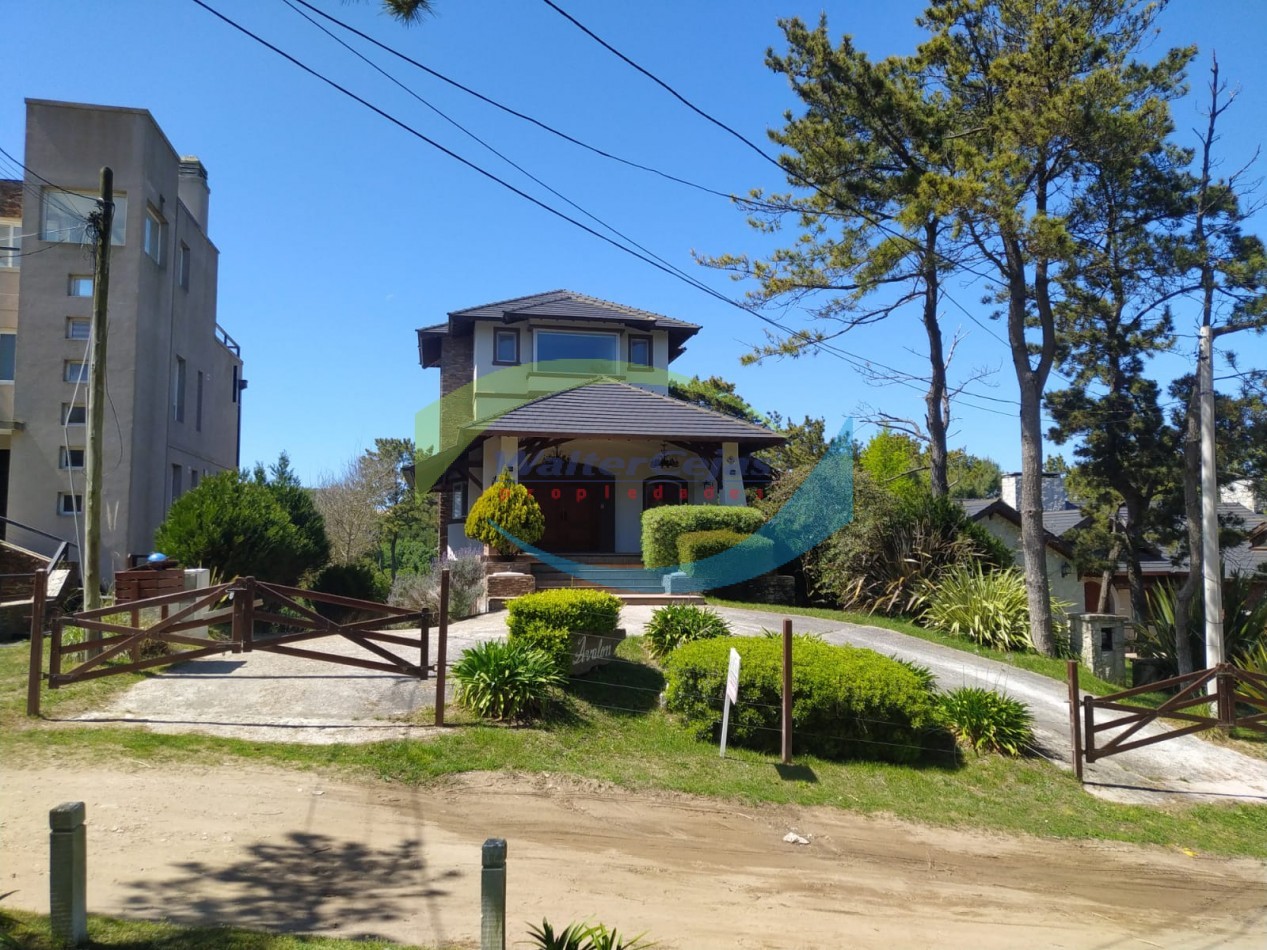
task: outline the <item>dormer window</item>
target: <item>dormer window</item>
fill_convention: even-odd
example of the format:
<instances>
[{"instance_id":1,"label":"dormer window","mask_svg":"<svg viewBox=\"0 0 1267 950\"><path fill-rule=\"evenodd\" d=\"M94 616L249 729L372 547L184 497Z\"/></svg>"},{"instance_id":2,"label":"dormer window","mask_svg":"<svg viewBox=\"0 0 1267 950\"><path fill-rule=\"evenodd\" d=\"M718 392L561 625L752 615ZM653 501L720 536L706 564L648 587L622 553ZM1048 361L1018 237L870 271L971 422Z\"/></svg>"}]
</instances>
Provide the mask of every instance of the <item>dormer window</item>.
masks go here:
<instances>
[{"instance_id":1,"label":"dormer window","mask_svg":"<svg viewBox=\"0 0 1267 950\"><path fill-rule=\"evenodd\" d=\"M652 348L652 337L632 335L629 338L629 354L628 361L631 368L644 368L649 369L653 367Z\"/></svg>"},{"instance_id":2,"label":"dormer window","mask_svg":"<svg viewBox=\"0 0 1267 950\"><path fill-rule=\"evenodd\" d=\"M495 329L494 334L494 354L493 363L499 365L516 365L520 362L519 351L519 331L514 329Z\"/></svg>"},{"instance_id":3,"label":"dormer window","mask_svg":"<svg viewBox=\"0 0 1267 950\"><path fill-rule=\"evenodd\" d=\"M613 333L596 333L549 330L537 330L534 334L536 345L535 359L538 364L557 360L588 361L604 361L614 365L618 361L619 337Z\"/></svg>"}]
</instances>

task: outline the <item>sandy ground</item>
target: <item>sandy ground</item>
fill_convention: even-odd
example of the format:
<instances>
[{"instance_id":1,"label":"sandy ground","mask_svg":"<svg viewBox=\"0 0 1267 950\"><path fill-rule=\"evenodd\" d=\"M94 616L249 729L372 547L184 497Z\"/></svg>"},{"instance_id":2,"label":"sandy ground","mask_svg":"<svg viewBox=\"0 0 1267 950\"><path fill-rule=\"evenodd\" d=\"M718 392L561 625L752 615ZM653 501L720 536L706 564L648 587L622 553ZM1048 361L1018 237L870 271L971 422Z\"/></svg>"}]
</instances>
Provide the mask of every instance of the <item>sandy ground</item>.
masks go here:
<instances>
[{"instance_id":1,"label":"sandy ground","mask_svg":"<svg viewBox=\"0 0 1267 950\"><path fill-rule=\"evenodd\" d=\"M108 707L77 718L127 724L162 732L197 732L256 740L315 743L368 742L403 736L426 737L432 730L406 724L406 720L434 702L435 683L262 652L193 661L149 679L120 694ZM1153 804L1173 799L1218 800L1233 798L1267 803L1267 760L1251 758L1197 736L1187 736L1102 760L1086 767L1087 790L1116 801ZM1040 751L1063 768L1071 768L1067 688L1064 683L953 649L880 628L796 616L795 630L819 632L828 642L853 644L913 660L930 668L945 689L967 684L1002 690L1024 701L1032 712ZM482 616L450 625L449 662L477 641L505 637L505 613ZM753 634L779 626L779 615L750 610L719 608L736 633ZM641 633L653 607L625 607L621 623L631 635ZM365 656L358 646L332 637L319 643L319 649ZM1164 731L1150 726L1142 734ZM437 660L434 639L430 661Z\"/></svg>"},{"instance_id":2,"label":"sandy ground","mask_svg":"<svg viewBox=\"0 0 1267 950\"><path fill-rule=\"evenodd\" d=\"M92 766L72 771L4 768L0 778L0 888L5 906L47 912L48 808L65 800L85 801L89 828L89 907L95 913L350 936L372 935L435 946L475 946L478 938L480 845L490 835L508 839L508 917L511 945L523 946L528 923L592 917L629 932L648 931L663 947L690 950L761 948L971 947L1152 948L1263 947L1267 924L1267 867L1256 861L1215 859L1168 850L1016 838L930 829L828 809L735 806L681 796L647 796L556 777L471 774L428 789L337 781L302 773L243 767L162 769L132 763L123 771ZM809 838L808 846L783 843L789 829Z\"/></svg>"}]
</instances>

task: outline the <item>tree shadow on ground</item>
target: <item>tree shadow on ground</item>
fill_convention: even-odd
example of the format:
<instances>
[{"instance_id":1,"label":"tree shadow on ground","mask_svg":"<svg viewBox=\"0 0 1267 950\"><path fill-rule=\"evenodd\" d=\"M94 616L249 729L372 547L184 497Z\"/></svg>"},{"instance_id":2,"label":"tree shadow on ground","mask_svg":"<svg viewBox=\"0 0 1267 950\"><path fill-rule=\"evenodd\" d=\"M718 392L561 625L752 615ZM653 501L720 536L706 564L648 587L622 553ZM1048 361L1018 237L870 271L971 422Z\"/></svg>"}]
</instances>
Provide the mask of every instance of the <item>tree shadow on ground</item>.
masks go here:
<instances>
[{"instance_id":1,"label":"tree shadow on ground","mask_svg":"<svg viewBox=\"0 0 1267 950\"><path fill-rule=\"evenodd\" d=\"M661 694L665 687L665 678L661 670L645 663L618 658L581 676L568 677L568 692L570 696L617 716L645 715L659 708ZM573 706L573 715L582 714Z\"/></svg>"},{"instance_id":2,"label":"tree shadow on ground","mask_svg":"<svg viewBox=\"0 0 1267 950\"><path fill-rule=\"evenodd\" d=\"M199 861L176 863L180 875L167 881L139 880L126 885L135 892L124 901L128 913L151 918L157 913L174 924L221 924L286 932L338 931L345 936L379 936L373 928L426 911L425 903L450 896L451 891L442 885L464 875L458 869L428 870L418 839L407 839L390 848L374 850L357 842L295 831L279 841L262 840L246 846L233 860L221 865Z\"/></svg>"}]
</instances>

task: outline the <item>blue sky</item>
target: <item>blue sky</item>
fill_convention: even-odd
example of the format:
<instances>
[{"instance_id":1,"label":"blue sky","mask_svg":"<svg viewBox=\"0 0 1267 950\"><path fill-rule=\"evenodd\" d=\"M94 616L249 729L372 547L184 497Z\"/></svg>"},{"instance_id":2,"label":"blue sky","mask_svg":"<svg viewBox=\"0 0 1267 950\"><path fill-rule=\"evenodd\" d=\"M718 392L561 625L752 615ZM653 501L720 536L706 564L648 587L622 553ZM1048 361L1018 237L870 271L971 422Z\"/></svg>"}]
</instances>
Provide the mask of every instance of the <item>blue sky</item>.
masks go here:
<instances>
[{"instance_id":1,"label":"blue sky","mask_svg":"<svg viewBox=\"0 0 1267 950\"><path fill-rule=\"evenodd\" d=\"M379 436L412 434L414 413L438 394L438 371L419 368L413 330L470 305L563 287L699 323L704 327L674 370L726 376L760 410L824 416L833 432L864 403L906 417L923 413L919 394L901 386L876 387L832 355L741 367L738 357L763 338L760 321L578 230L437 151L228 27L188 0L3 0L7 34L31 39L8 48L8 95L0 99L0 147L21 154L25 96L148 108L180 153L199 155L208 169L212 194L210 233L220 250L219 321L242 345L250 387L244 405L242 460L273 460L283 448L308 483L336 469ZM408 29L382 15L377 0L311 2L447 76L607 151L727 193L786 187L777 169L605 51L538 0L437 0L437 15ZM558 0L578 19L704 109L773 153L764 135L795 102L784 82L763 65L766 47L782 48L778 17L828 15L832 34L849 33L876 58L913 50L920 2L653 0L638 4ZM412 90L589 212L714 288L736 297L742 288L691 261L691 253L759 251L763 245L728 201L600 158L495 110L359 42L358 47ZM576 218L602 230L368 67L277 0L206 0L209 4L453 151ZM1267 128L1267 71L1258 48L1267 32L1267 5L1257 0L1175 0L1155 50L1195 42L1202 53L1192 72L1194 90L1203 90L1211 49L1241 95L1221 130L1225 168L1248 162ZM959 367L999 367L991 382L972 387L996 399L958 405L951 443L1019 469L1014 378L1005 346L953 305L946 306L946 332L964 327ZM914 372L923 371L922 331L913 312L841 341L853 353ZM1202 122L1195 94L1175 107L1181 141ZM979 286L953 286L950 295L988 325ZM1267 342L1255 337L1236 341L1243 366L1267 364ZM1159 379L1183 370L1195 340L1180 338L1182 353L1156 362Z\"/></svg>"}]
</instances>

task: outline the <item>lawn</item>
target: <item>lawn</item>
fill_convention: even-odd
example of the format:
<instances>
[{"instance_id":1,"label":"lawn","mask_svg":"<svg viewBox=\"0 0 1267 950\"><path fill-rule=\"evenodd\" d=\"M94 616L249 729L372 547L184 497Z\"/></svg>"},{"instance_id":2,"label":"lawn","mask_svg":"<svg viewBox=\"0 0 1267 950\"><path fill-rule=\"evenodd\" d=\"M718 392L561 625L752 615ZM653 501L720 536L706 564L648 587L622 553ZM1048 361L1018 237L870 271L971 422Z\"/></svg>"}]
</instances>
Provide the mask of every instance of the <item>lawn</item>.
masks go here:
<instances>
[{"instance_id":1,"label":"lawn","mask_svg":"<svg viewBox=\"0 0 1267 950\"><path fill-rule=\"evenodd\" d=\"M359 940L271 934L228 927L194 927L126 920L90 915L88 922L89 947L125 950L408 950L404 945L375 940ZM0 911L0 950L58 950L61 945L52 940L47 917L19 911Z\"/></svg>"},{"instance_id":2,"label":"lawn","mask_svg":"<svg viewBox=\"0 0 1267 950\"><path fill-rule=\"evenodd\" d=\"M189 735L161 735L124 727L30 724L21 713L25 684L25 655L22 646L0 648L0 754L12 761L47 761L88 756L112 761L141 758L161 763L212 762L248 759L284 767L332 769L351 776L420 785L451 774L477 770L561 773L606 781L634 790L668 790L735 801L831 806L940 826L1066 838L1105 839L1189 849L1193 851L1267 858L1267 807L1242 804L1147 807L1114 805L1084 793L1072 775L1043 760L933 756L917 767L862 761L836 762L798 756L796 772L781 773L775 758L734 748L723 761L713 745L695 740L658 705L664 677L646 656L640 637L621 643L618 661L573 684L566 703L550 721L532 729L480 724L460 714L449 716L453 726L434 739L323 746L256 742ZM58 691L57 715L99 701L105 692L127 684L107 679Z\"/></svg>"}]
</instances>

